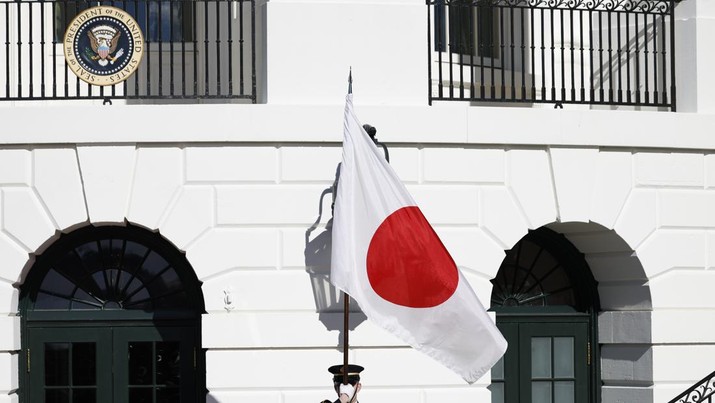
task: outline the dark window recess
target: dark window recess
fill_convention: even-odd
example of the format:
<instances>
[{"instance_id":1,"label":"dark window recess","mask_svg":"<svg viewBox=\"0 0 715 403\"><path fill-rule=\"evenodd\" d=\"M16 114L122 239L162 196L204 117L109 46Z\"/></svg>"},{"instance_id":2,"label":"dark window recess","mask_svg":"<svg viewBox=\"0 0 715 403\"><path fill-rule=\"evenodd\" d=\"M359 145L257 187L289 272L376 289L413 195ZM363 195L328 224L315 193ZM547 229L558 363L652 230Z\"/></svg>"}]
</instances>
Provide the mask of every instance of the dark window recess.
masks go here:
<instances>
[{"instance_id":1,"label":"dark window recess","mask_svg":"<svg viewBox=\"0 0 715 403\"><path fill-rule=\"evenodd\" d=\"M198 317L203 311L203 298L200 294L200 283L185 257L159 236L131 225L124 227L86 227L63 236L38 258L26 284L33 283L22 291L30 317L64 312L88 316L94 313L114 312L112 318L136 318L137 314L154 316L168 314L174 317Z\"/></svg>"},{"instance_id":2,"label":"dark window recess","mask_svg":"<svg viewBox=\"0 0 715 403\"><path fill-rule=\"evenodd\" d=\"M66 251L48 271L41 283L34 306L34 310L105 310L138 309L153 310L190 308L184 287L173 265L159 253L139 243L118 237L108 236L104 238L83 242Z\"/></svg>"},{"instance_id":3,"label":"dark window recess","mask_svg":"<svg viewBox=\"0 0 715 403\"><path fill-rule=\"evenodd\" d=\"M435 35L435 50L469 56L476 56L488 58L497 58L499 46L497 32L498 24L497 15L494 8L486 6L484 2L477 2L476 8L472 0L452 0L447 8L443 0L436 0L435 5L434 17Z\"/></svg>"},{"instance_id":4,"label":"dark window recess","mask_svg":"<svg viewBox=\"0 0 715 403\"><path fill-rule=\"evenodd\" d=\"M506 251L506 255L495 278L491 280L493 287L491 299L491 308L567 306L579 312L592 312L598 304L595 290L596 284L582 255L563 236L545 228L530 232L510 250ZM583 273L588 269L588 274Z\"/></svg>"},{"instance_id":5,"label":"dark window recess","mask_svg":"<svg viewBox=\"0 0 715 403\"><path fill-rule=\"evenodd\" d=\"M111 1L94 2L67 0L55 0L54 5L54 37L56 42L62 42L68 25L80 12L88 8L100 5L117 7L125 10L137 21L144 35L145 42L171 42L192 41L194 37L192 24L193 18L192 1L141 0Z\"/></svg>"}]
</instances>

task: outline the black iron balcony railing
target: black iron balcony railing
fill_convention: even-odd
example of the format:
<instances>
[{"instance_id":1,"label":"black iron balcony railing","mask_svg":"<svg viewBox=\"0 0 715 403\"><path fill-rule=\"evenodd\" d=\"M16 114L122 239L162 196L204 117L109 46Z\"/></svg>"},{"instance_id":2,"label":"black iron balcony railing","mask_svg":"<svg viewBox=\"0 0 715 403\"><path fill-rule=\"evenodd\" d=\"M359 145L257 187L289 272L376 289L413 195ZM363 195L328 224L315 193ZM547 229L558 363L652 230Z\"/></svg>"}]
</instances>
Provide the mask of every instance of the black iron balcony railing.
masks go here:
<instances>
[{"instance_id":1,"label":"black iron balcony railing","mask_svg":"<svg viewBox=\"0 0 715 403\"><path fill-rule=\"evenodd\" d=\"M715 371L704 378L672 400L668 403L711 403L715 402Z\"/></svg>"},{"instance_id":2,"label":"black iron balcony railing","mask_svg":"<svg viewBox=\"0 0 715 403\"><path fill-rule=\"evenodd\" d=\"M256 67L255 0L122 0L94 2L83 0L0 0L0 48L0 101L76 99L170 100L216 99L256 101ZM79 79L67 66L62 44L66 29L74 18L88 8L101 5L115 7L125 11L135 20L143 32L144 42L143 58L134 74L124 82L108 86L91 85Z\"/></svg>"},{"instance_id":3,"label":"black iron balcony railing","mask_svg":"<svg viewBox=\"0 0 715 403\"><path fill-rule=\"evenodd\" d=\"M675 109L674 18L675 0L427 0L428 9L429 73L429 100L462 100L480 102L501 102L648 106Z\"/></svg>"}]
</instances>

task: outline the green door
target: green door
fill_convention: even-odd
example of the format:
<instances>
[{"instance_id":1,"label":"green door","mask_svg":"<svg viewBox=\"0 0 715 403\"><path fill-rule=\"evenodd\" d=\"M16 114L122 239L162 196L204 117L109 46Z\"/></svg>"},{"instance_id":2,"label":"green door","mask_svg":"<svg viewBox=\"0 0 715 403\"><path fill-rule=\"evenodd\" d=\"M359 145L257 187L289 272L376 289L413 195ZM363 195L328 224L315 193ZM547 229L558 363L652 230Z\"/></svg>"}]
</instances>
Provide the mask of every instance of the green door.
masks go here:
<instances>
[{"instance_id":1,"label":"green door","mask_svg":"<svg viewBox=\"0 0 715 403\"><path fill-rule=\"evenodd\" d=\"M498 327L509 343L507 353L492 370L492 381L491 390L493 403L580 403L589 401L590 365L588 334L588 323L581 321L556 322L548 321L542 322L517 321L508 323L499 323Z\"/></svg>"},{"instance_id":2,"label":"green door","mask_svg":"<svg viewBox=\"0 0 715 403\"><path fill-rule=\"evenodd\" d=\"M114 382L114 402L149 403L193 402L196 395L195 385L196 373L196 357L192 328L168 327L166 328L129 328L115 329L113 338L115 375Z\"/></svg>"},{"instance_id":3,"label":"green door","mask_svg":"<svg viewBox=\"0 0 715 403\"><path fill-rule=\"evenodd\" d=\"M548 324L530 324L526 326L521 326L519 333L519 346L520 350L527 353L522 355L523 360L520 364L520 390L522 394L522 401L536 403L566 403L585 402L589 401L588 386L588 336L586 323L550 323Z\"/></svg>"},{"instance_id":4,"label":"green door","mask_svg":"<svg viewBox=\"0 0 715 403\"><path fill-rule=\"evenodd\" d=\"M29 375L28 402L67 403L91 403L111 401L112 385L111 330L106 328L34 328L29 337L29 349L27 355L27 371Z\"/></svg>"},{"instance_id":5,"label":"green door","mask_svg":"<svg viewBox=\"0 0 715 403\"><path fill-rule=\"evenodd\" d=\"M28 363L29 387L27 391L28 403L171 403L196 401L196 353L194 349L195 338L193 329L189 327L53 327L31 328L29 332L29 358Z\"/></svg>"}]
</instances>

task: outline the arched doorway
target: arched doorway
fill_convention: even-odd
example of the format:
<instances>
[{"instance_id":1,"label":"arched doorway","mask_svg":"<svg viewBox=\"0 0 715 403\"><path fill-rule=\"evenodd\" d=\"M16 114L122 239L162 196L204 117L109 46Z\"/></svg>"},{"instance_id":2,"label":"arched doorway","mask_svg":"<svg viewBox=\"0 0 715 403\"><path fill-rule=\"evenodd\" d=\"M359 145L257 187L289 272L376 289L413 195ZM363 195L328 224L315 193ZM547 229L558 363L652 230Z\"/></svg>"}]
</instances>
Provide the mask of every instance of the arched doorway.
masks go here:
<instances>
[{"instance_id":1,"label":"arched doorway","mask_svg":"<svg viewBox=\"0 0 715 403\"><path fill-rule=\"evenodd\" d=\"M599 299L595 280L582 254L563 236L546 227L531 231L508 251L492 284L491 309L496 312L497 325L509 343L505 356L492 370L492 403L498 403L585 403L598 401L598 348L596 329L596 315L599 310Z\"/></svg>"},{"instance_id":2,"label":"arched doorway","mask_svg":"<svg viewBox=\"0 0 715 403\"><path fill-rule=\"evenodd\" d=\"M204 307L200 283L184 255L158 234L131 225L123 226L86 227L62 236L38 257L21 289L20 304L22 323L21 398L24 403L165 402L194 402L205 401L205 375L200 339L200 320Z\"/></svg>"}]
</instances>

